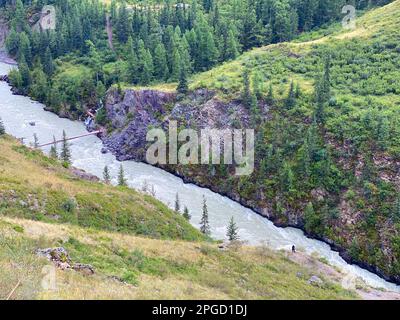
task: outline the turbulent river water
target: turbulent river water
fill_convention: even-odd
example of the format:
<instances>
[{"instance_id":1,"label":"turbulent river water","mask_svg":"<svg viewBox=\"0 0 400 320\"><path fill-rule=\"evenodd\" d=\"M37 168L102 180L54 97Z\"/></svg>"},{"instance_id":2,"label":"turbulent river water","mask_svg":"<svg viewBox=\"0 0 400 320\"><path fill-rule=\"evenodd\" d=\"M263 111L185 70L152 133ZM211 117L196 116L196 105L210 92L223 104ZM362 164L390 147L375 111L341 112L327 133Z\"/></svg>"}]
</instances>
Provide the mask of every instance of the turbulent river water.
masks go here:
<instances>
[{"instance_id":1,"label":"turbulent river water","mask_svg":"<svg viewBox=\"0 0 400 320\"><path fill-rule=\"evenodd\" d=\"M212 235L215 239L224 239L229 219L233 216L239 227L240 238L251 244L264 244L273 249L289 250L293 244L300 250L310 254L315 254L326 259L330 264L339 268L348 275L348 279L353 280L359 277L372 286L393 291L400 292L400 287L386 281L376 275L361 268L347 263L325 243L307 238L301 230L290 228L277 228L271 222L252 211L225 197L203 188L190 184L185 184L180 178L152 166L132 161L125 161L123 164L129 186L140 190L145 181L150 185L154 185L156 198L173 208L176 193L179 193L181 204L187 206L192 216L191 222L198 227L201 215L203 194L206 198L208 205ZM7 83L0 81L0 115L8 133L18 138L24 138L24 142L28 144L33 141L33 135L36 134L40 143L52 142L53 135L60 139L64 129L69 137L87 133L83 123L60 118L55 114L44 111L42 104L33 101L27 97L13 95ZM113 177L116 177L120 163L112 154L101 154L102 141L94 135L71 141L71 146L73 165L95 175L101 177L104 166L108 165ZM0 62L0 75L6 75L12 66ZM35 126L31 126L29 122L35 122ZM46 153L48 148L43 148Z\"/></svg>"}]
</instances>

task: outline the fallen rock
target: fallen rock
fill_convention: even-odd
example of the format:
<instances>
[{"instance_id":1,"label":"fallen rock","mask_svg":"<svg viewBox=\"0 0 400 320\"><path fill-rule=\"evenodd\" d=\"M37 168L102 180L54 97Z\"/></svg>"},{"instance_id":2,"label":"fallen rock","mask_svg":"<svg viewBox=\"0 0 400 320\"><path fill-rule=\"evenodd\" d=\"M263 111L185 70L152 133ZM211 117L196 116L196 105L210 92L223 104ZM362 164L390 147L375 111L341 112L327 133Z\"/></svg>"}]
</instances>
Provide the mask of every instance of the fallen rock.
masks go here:
<instances>
[{"instance_id":1,"label":"fallen rock","mask_svg":"<svg viewBox=\"0 0 400 320\"><path fill-rule=\"evenodd\" d=\"M316 276L312 276L308 281L308 283L314 286L319 287L323 286L324 282L318 277Z\"/></svg>"},{"instance_id":2,"label":"fallen rock","mask_svg":"<svg viewBox=\"0 0 400 320\"><path fill-rule=\"evenodd\" d=\"M70 259L68 253L65 248L61 247L56 248L36 249L36 255L41 256L46 258L50 261L61 263L70 263Z\"/></svg>"},{"instance_id":3,"label":"fallen rock","mask_svg":"<svg viewBox=\"0 0 400 320\"><path fill-rule=\"evenodd\" d=\"M71 173L76 177L80 179L81 179L93 182L98 182L101 180L96 176L88 173L83 170L75 168L71 168Z\"/></svg>"},{"instance_id":4,"label":"fallen rock","mask_svg":"<svg viewBox=\"0 0 400 320\"><path fill-rule=\"evenodd\" d=\"M78 272L80 272L86 275L93 275L95 273L94 268L94 267L88 264L76 263L75 263L72 268L74 270Z\"/></svg>"}]
</instances>

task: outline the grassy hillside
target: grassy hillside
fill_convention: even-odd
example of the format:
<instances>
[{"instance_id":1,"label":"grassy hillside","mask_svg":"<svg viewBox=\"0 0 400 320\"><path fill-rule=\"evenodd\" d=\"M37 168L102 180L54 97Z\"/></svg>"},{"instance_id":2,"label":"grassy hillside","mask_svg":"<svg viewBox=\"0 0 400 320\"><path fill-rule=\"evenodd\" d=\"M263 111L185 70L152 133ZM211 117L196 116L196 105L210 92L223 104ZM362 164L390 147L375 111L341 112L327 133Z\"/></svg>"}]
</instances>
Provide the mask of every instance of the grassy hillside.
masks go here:
<instances>
[{"instance_id":1,"label":"grassy hillside","mask_svg":"<svg viewBox=\"0 0 400 320\"><path fill-rule=\"evenodd\" d=\"M77 226L52 224L0 217L0 298L5 298L20 280L23 280L11 299L190 299L353 299L358 296L353 292L345 290L339 285L340 277L332 276L336 272L321 274L317 269L325 271L328 267L313 259L313 266L301 265L293 261L284 253L274 253L265 248L254 248L244 247L222 251L214 244L203 242L194 243L190 242L159 240L81 228ZM86 276L74 271L56 271L56 290L43 290L40 284L43 278L42 269L49 262L32 254L36 249L61 246L67 249L73 262L88 263L95 267L95 275ZM323 281L319 286L309 285L308 280L313 275L318 275Z\"/></svg>"},{"instance_id":2,"label":"grassy hillside","mask_svg":"<svg viewBox=\"0 0 400 320\"><path fill-rule=\"evenodd\" d=\"M0 136L0 216L18 217L54 223L66 223L103 230L115 231L164 239L173 239L196 240L205 239L202 235L183 218L152 197L124 187L114 187L99 183L82 180L75 176L71 171L64 168L56 161L45 156L39 151L33 151L17 143L14 139L7 136Z\"/></svg>"},{"instance_id":3,"label":"grassy hillside","mask_svg":"<svg viewBox=\"0 0 400 320\"><path fill-rule=\"evenodd\" d=\"M79 179L69 170L37 151L33 151L21 145L9 136L1 136L0 144L0 298L6 298L20 280L20 283L10 299L152 299L156 298L177 299L284 299L352 299L357 297L356 293L345 290L340 286L341 274L324 274L322 263L315 260L312 266L302 266L290 260L285 253L273 253L266 248L234 247L221 251L216 244L203 237L181 217L156 200L128 188L107 186L103 184ZM41 285L48 262L34 254L36 249L62 246L67 250L72 261L92 265L95 269L95 275L89 276L71 270L56 270L56 290L44 290ZM313 274L322 278L322 283L316 286L307 283ZM197 240L191 242L182 240Z\"/></svg>"}]
</instances>

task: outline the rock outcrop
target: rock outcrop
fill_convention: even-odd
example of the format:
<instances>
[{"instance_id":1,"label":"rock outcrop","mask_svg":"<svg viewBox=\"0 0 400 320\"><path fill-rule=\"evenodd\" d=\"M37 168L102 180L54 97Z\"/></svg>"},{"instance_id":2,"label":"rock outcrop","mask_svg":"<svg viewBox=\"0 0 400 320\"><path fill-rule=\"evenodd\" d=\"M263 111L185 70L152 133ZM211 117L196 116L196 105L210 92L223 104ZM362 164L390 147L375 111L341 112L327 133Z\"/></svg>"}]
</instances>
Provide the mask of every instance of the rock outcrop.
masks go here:
<instances>
[{"instance_id":1,"label":"rock outcrop","mask_svg":"<svg viewBox=\"0 0 400 320\"><path fill-rule=\"evenodd\" d=\"M152 128L162 128L167 132L170 120L175 120L181 128L201 129L207 127L222 129L226 128L239 127L245 128L250 124L248 109L237 101L226 103L217 99L212 91L204 90L198 90L189 95L185 100L177 101L176 94L151 90L126 90L122 96L116 89L111 89L108 93L106 103L107 116L111 121L112 133L104 139L105 146L116 155L119 160L128 160L145 161L146 137L148 130Z\"/></svg>"},{"instance_id":2,"label":"rock outcrop","mask_svg":"<svg viewBox=\"0 0 400 320\"><path fill-rule=\"evenodd\" d=\"M38 256L43 257L52 262L53 262L56 267L62 270L66 270L70 269L75 271L80 272L86 275L93 275L95 272L94 268L91 265L79 263L72 263L72 262L66 249L62 247L58 247L56 248L37 249L35 253Z\"/></svg>"}]
</instances>

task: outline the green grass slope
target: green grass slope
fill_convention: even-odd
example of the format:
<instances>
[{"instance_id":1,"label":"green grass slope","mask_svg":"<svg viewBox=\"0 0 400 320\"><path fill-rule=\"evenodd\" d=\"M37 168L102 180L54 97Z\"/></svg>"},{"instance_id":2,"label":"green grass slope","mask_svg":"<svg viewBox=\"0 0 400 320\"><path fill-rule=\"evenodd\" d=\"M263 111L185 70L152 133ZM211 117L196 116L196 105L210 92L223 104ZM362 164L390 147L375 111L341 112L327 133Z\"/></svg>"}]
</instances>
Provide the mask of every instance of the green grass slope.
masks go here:
<instances>
[{"instance_id":1,"label":"green grass slope","mask_svg":"<svg viewBox=\"0 0 400 320\"><path fill-rule=\"evenodd\" d=\"M167 239L201 240L205 238L182 217L154 198L125 187L115 187L79 179L57 162L43 155L42 151L35 151L19 144L12 138L5 136L0 136L0 216L18 217L55 223L68 223L98 229L134 234L138 234L155 238Z\"/></svg>"},{"instance_id":2,"label":"green grass slope","mask_svg":"<svg viewBox=\"0 0 400 320\"><path fill-rule=\"evenodd\" d=\"M222 251L215 244L204 242L192 242L159 240L83 228L76 226L46 223L0 216L0 298L6 298L19 283L10 299L307 299L355 299L359 296L353 291L343 289L340 283L343 275L315 259L311 259L309 264L301 264L292 260L286 253L274 253L265 248L235 247ZM95 274L88 276L72 270L56 270L52 291L42 287L44 275L49 274L49 262L33 253L37 248L58 247L63 246L68 252L72 261L91 264L95 269ZM319 276L322 280L319 285L312 285L308 281L313 274Z\"/></svg>"},{"instance_id":3,"label":"green grass slope","mask_svg":"<svg viewBox=\"0 0 400 320\"><path fill-rule=\"evenodd\" d=\"M346 290L341 286L342 275L337 271L326 272L330 267L314 259L307 265L296 262L285 253L274 253L265 248L254 248L235 245L228 249L220 250L217 244L204 237L184 219L153 198L127 188L110 186L77 178L72 172L41 153L20 145L14 138L2 135L0 142L0 299L7 299L253 299L353 299L359 297L354 291ZM67 250L73 263L91 264L95 269L95 274L90 276L71 270L55 270L55 282L50 291L42 285L51 263L35 254L36 249L61 246ZM323 280L316 286L307 281L315 274Z\"/></svg>"}]
</instances>

